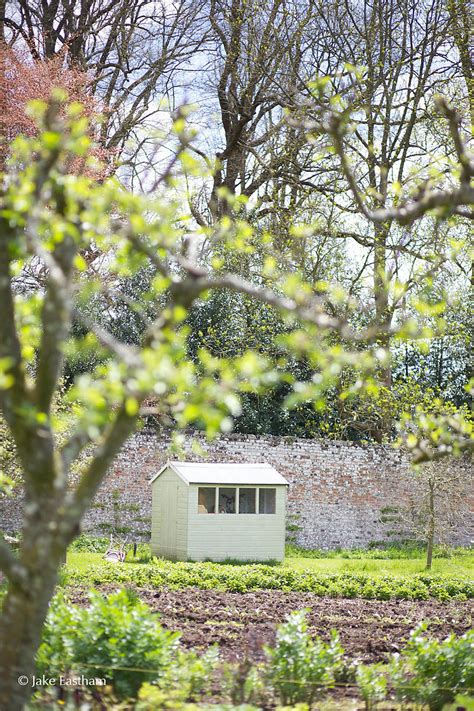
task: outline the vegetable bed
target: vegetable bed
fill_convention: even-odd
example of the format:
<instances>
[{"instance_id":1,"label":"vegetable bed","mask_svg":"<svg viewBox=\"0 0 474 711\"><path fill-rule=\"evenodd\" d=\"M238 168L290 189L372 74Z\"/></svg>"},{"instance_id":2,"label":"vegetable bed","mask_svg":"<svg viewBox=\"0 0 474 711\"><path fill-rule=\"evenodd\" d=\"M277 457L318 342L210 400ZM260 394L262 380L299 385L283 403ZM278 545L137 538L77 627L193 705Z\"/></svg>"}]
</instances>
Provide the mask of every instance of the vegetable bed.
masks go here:
<instances>
[{"instance_id":1,"label":"vegetable bed","mask_svg":"<svg viewBox=\"0 0 474 711\"><path fill-rule=\"evenodd\" d=\"M258 590L278 590L286 592L308 592L321 597L379 599L422 600L435 599L441 601L453 599L466 600L474 598L474 582L466 578L418 574L408 577L384 575L375 577L368 574L337 573L329 574L288 568L283 566L249 565L241 566L206 563L173 562L156 559L149 564L102 564L80 569L69 566L65 569L64 580L67 584L94 586L108 584L132 585L141 588L169 589L176 590L192 587L203 589L245 593Z\"/></svg>"}]
</instances>

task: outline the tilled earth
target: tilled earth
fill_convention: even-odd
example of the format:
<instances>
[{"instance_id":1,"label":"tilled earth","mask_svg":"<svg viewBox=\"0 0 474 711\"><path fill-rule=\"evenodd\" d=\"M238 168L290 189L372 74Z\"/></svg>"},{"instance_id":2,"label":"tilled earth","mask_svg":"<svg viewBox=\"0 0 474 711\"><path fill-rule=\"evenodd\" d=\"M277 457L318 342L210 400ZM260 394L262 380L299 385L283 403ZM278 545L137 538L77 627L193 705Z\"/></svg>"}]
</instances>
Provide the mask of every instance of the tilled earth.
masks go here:
<instances>
[{"instance_id":1,"label":"tilled earth","mask_svg":"<svg viewBox=\"0 0 474 711\"><path fill-rule=\"evenodd\" d=\"M285 620L286 615L294 610L307 609L310 632L327 640L331 629L338 630L342 644L348 656L366 663L382 661L391 653L399 651L405 644L412 629L421 621L428 623L428 635L441 639L453 632L460 635L472 627L473 601L412 601L400 600L380 601L374 600L322 598L309 593L290 593L272 590L250 592L245 594L188 588L180 590L158 590L137 589L140 598L159 614L164 627L181 632L183 645L203 650L214 643L218 645L224 658L234 661L247 657L256 662L263 657L262 645L274 643L276 627ZM78 590L73 597L78 602L85 601L85 594ZM115 586L103 586L99 589L104 593L112 591Z\"/></svg>"}]
</instances>

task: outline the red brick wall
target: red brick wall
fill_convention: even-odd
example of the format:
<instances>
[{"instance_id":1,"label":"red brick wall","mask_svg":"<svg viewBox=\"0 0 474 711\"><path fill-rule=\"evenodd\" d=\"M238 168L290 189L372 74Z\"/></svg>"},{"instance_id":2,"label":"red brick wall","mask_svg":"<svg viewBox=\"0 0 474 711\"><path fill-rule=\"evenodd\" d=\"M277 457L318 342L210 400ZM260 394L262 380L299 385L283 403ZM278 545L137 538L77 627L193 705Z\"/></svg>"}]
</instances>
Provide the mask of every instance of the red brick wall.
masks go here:
<instances>
[{"instance_id":1,"label":"red brick wall","mask_svg":"<svg viewBox=\"0 0 474 711\"><path fill-rule=\"evenodd\" d=\"M148 538L150 531L151 501L150 479L169 458L177 459L243 462L269 462L290 482L288 505L290 523L298 527L294 534L298 543L304 546L324 548L364 546L372 542L397 538L389 532L397 531L399 536L405 535L394 508L408 504L416 488L413 475L403 454L389 446L356 444L348 442L240 435L224 435L209 444L202 437L186 438L183 446L184 454L170 452L170 438L142 432L134 436L127 442L102 486L92 508L85 518L83 529L106 535L117 520L114 514L114 496L119 509L118 524L125 528L131 538ZM21 496L0 500L0 528L6 531L19 530L21 517ZM474 538L474 516L460 516L449 542L453 544L470 544ZM467 461L457 461L452 466L461 466L465 473L471 512L474 508L474 491L472 485L472 470ZM196 454L195 444L200 446L209 456Z\"/></svg>"},{"instance_id":2,"label":"red brick wall","mask_svg":"<svg viewBox=\"0 0 474 711\"><path fill-rule=\"evenodd\" d=\"M408 502L414 490L414 477L403 454L389 446L373 445L359 445L355 443L245 435L223 435L211 444L201 437L187 438L183 446L184 455L170 452L170 439L143 433L134 436L123 449L96 499L96 506L87 516L85 527L104 530L113 520L112 495L120 496L120 524L146 537L150 530L151 496L149 480L168 459L177 459L243 462L269 462L289 481L289 521L299 527L294 533L298 543L305 546L326 548L363 546L375 541L396 539L395 530L402 537L406 534L393 509ZM469 544L474 537L473 521L464 517L459 523L459 529L452 534L452 543ZM193 452L193 444L198 443L209 456L199 455ZM474 507L473 490L471 486L471 511Z\"/></svg>"}]
</instances>

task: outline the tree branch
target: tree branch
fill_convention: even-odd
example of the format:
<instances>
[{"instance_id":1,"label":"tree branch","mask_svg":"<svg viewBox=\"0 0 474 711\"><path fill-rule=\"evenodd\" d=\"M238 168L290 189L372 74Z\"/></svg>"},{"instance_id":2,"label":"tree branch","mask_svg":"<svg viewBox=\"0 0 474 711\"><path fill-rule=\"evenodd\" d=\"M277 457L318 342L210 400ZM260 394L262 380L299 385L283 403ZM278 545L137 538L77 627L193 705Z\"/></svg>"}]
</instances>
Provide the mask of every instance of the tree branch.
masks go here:
<instances>
[{"instance_id":1,"label":"tree branch","mask_svg":"<svg viewBox=\"0 0 474 711\"><path fill-rule=\"evenodd\" d=\"M57 387L63 361L63 345L68 335L72 309L71 296L71 287L72 265L75 252L74 241L65 237L62 242L55 251L54 260L61 275L61 279L56 279L54 272L48 274L47 289L42 309L41 322L42 330L36 377L36 400L39 410L45 413L49 412L53 395Z\"/></svg>"},{"instance_id":2,"label":"tree branch","mask_svg":"<svg viewBox=\"0 0 474 711\"><path fill-rule=\"evenodd\" d=\"M0 569L5 575L11 583L26 591L27 589L27 572L13 552L13 551L3 538L0 538Z\"/></svg>"},{"instance_id":3,"label":"tree branch","mask_svg":"<svg viewBox=\"0 0 474 711\"><path fill-rule=\"evenodd\" d=\"M340 160L343 173L348 183L355 202L361 213L370 221L377 224L396 222L402 225L410 225L432 210L442 209L451 214L456 213L459 209L471 207L474 203L474 187L471 183L474 173L474 162L469 156L459 130L460 118L457 112L451 108L443 96L438 101L438 107L448 121L450 130L461 171L460 182L456 188L431 190L424 187L420 188L419 192L396 206L373 210L369 209L360 191L348 159L344 145L344 138L348 116L348 110L338 115L331 113L326 122L312 123L313 130L330 135L336 152Z\"/></svg>"},{"instance_id":4,"label":"tree branch","mask_svg":"<svg viewBox=\"0 0 474 711\"><path fill-rule=\"evenodd\" d=\"M12 279L10 268L10 243L8 227L4 224L1 229L0 240L0 303L2 307L0 322L0 358L7 359L9 366L6 373L12 377L11 386L0 390L0 406L11 429L19 435L18 422L18 411L28 400L23 360L21 354L21 346L16 329L13 292L11 287Z\"/></svg>"},{"instance_id":5,"label":"tree branch","mask_svg":"<svg viewBox=\"0 0 474 711\"><path fill-rule=\"evenodd\" d=\"M442 445L438 447L433 447L420 445L417 451L412 458L412 463L417 465L434 461L437 461L446 457L454 455L453 446L449 445ZM456 441L456 453L470 453L474 451L474 439L466 439Z\"/></svg>"}]
</instances>

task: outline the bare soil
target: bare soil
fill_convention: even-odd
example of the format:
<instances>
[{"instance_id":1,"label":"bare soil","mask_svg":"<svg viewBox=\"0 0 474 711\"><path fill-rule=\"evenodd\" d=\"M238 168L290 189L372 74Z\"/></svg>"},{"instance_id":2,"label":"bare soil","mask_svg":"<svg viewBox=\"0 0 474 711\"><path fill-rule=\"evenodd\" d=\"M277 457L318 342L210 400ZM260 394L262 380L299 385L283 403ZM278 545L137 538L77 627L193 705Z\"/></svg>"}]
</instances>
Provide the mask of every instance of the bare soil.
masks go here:
<instances>
[{"instance_id":1,"label":"bare soil","mask_svg":"<svg viewBox=\"0 0 474 711\"><path fill-rule=\"evenodd\" d=\"M263 658L263 645L274 643L276 627L285 620L286 615L294 610L307 609L310 632L327 640L332 629L338 630L342 644L348 656L365 663L384 661L389 654L400 651L407 641L410 631L422 621L428 624L427 635L441 639L453 632L459 635L471 628L474 605L472 601L411 601L401 600L383 601L356 599L321 598L309 593L289 593L272 590L250 592L245 594L188 588L181 590L158 590L137 589L140 598L159 614L164 627L181 632L183 646L204 649L217 643L223 657L231 661L237 661L247 657L255 662ZM81 603L85 601L85 593L77 590L74 599ZM115 586L101 586L100 591L108 594Z\"/></svg>"}]
</instances>

